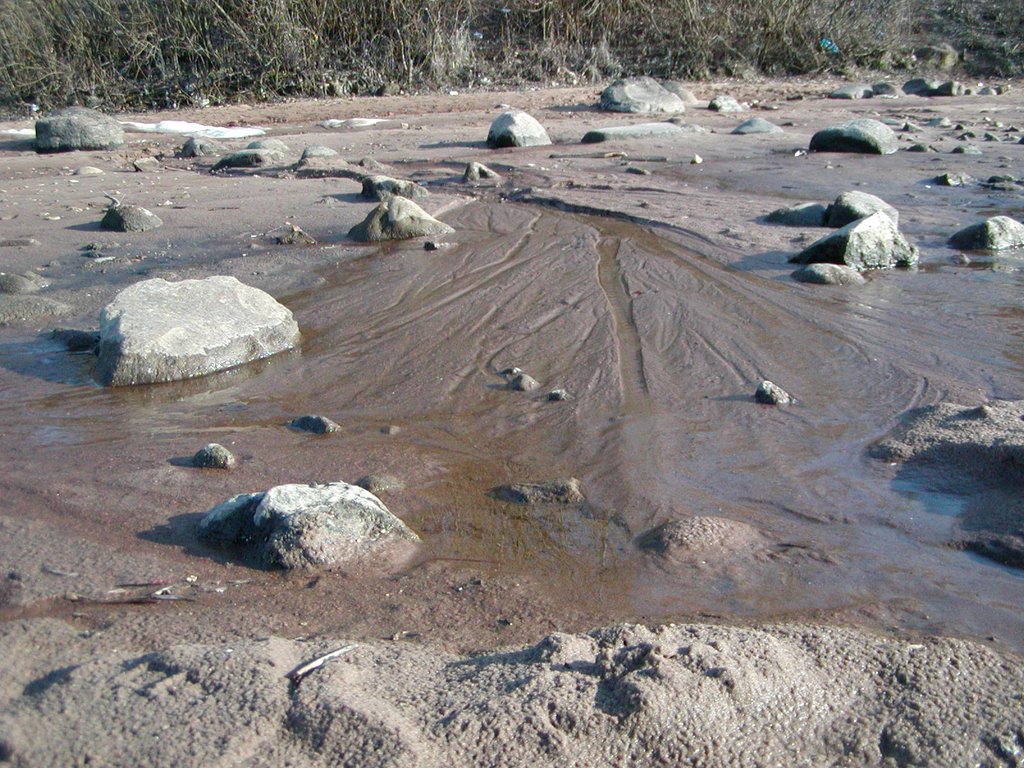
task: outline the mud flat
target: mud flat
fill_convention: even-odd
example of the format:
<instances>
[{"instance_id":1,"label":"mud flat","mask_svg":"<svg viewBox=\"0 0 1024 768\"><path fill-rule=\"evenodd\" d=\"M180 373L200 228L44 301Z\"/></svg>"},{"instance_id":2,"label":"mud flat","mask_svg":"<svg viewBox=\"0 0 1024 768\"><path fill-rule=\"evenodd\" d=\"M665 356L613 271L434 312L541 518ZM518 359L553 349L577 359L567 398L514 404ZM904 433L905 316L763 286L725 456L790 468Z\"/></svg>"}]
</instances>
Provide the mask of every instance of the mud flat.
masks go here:
<instances>
[{"instance_id":1,"label":"mud flat","mask_svg":"<svg viewBox=\"0 0 1024 768\"><path fill-rule=\"evenodd\" d=\"M837 82L693 83L701 100L731 93L784 132L733 136L742 116L689 106L681 121L707 129L581 144L588 131L652 119L597 111L599 88L309 102L175 114L202 124L264 126L281 147L252 150L271 162L209 173L219 157L175 158L184 137L130 132L119 150L37 155L23 137L0 135L0 264L20 293L0 293L0 551L3 648L0 758L12 764L336 764L343 753L360 765L589 764L1011 764L1024 749L1020 721L1023 572L964 545L966 532L1020 535L1019 507L999 505L1019 490L1002 473L919 473L905 457L872 450L922 410L953 402L963 409L1024 399L1024 252L963 252L948 245L952 233L995 214L1024 219L1024 100L1018 87L994 96L829 101ZM96 383L89 334L115 293L146 278L196 279L225 274L269 293L295 315L302 337L295 349L208 376L155 385L105 388ZM376 476L381 501L423 540L410 561L322 569L262 570L197 538L199 519L224 499L285 484L331 483ZM766 223L772 210L807 202L827 205L849 190L875 194L899 212L899 230L917 250L916 268L866 271L864 284L816 285L794 281L789 258L834 230ZM347 236L376 206L359 179L369 173L418 183L416 204L455 232L374 245ZM899 136L896 154L807 153L815 132L859 117L889 122ZM487 149L487 126L508 108L527 110L545 127L554 145ZM163 226L140 233L100 229L110 197L157 212ZM211 442L235 456L231 470L196 469L190 457ZM495 490L506 486L560 488L577 485L518 504ZM782 386L794 402L773 407L753 400L762 380ZM305 414L321 414L338 428L319 435L288 426ZM307 661L355 645L297 682L288 676ZM467 161L484 162L499 178L464 182ZM324 120L386 119L358 130ZM70 350L59 328L86 332ZM958 187L937 182L943 174L971 177ZM227 150L243 150L250 138L224 141ZM982 154L952 153L973 142Z\"/></svg>"}]
</instances>

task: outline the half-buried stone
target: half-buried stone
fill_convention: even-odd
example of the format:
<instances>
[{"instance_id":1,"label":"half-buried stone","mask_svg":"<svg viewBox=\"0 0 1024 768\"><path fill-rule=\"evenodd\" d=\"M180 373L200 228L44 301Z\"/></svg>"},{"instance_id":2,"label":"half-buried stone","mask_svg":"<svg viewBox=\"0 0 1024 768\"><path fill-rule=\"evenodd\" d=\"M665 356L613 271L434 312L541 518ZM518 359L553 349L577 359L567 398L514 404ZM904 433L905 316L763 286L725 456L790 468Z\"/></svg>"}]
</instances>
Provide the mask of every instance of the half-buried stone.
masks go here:
<instances>
[{"instance_id":1,"label":"half-buried stone","mask_svg":"<svg viewBox=\"0 0 1024 768\"><path fill-rule=\"evenodd\" d=\"M884 155L895 153L898 149L896 133L880 121L867 118L860 118L819 131L812 136L809 147L810 151L859 153Z\"/></svg>"},{"instance_id":2,"label":"half-buried stone","mask_svg":"<svg viewBox=\"0 0 1024 768\"><path fill-rule=\"evenodd\" d=\"M949 243L955 247L967 250L1000 250L1012 248L1024 247L1024 224L1017 221L1007 216L994 216L985 221L967 227L954 234L950 239Z\"/></svg>"},{"instance_id":3,"label":"half-buried stone","mask_svg":"<svg viewBox=\"0 0 1024 768\"><path fill-rule=\"evenodd\" d=\"M790 259L791 263L808 264L813 263L828 263L845 265L860 270L911 266L917 262L917 252L899 232L893 220L884 212L876 212L870 216L853 222L817 241Z\"/></svg>"},{"instance_id":4,"label":"half-buried stone","mask_svg":"<svg viewBox=\"0 0 1024 768\"><path fill-rule=\"evenodd\" d=\"M228 276L216 276L204 279L172 282L157 278L140 282L121 291L100 313L100 338L96 377L105 386L122 386L163 382L191 378L230 368L289 349L299 343L300 333L291 312L266 293Z\"/></svg>"},{"instance_id":5,"label":"half-buried stone","mask_svg":"<svg viewBox=\"0 0 1024 768\"><path fill-rule=\"evenodd\" d=\"M192 458L192 466L197 468L212 469L230 469L235 465L236 461L234 456L228 449L221 445L216 443L209 443L196 452Z\"/></svg>"},{"instance_id":6,"label":"half-buried stone","mask_svg":"<svg viewBox=\"0 0 1024 768\"><path fill-rule=\"evenodd\" d=\"M120 232L143 232L160 227L164 223L158 216L142 206L130 204L116 203L108 207L100 223L102 228Z\"/></svg>"},{"instance_id":7,"label":"half-buried stone","mask_svg":"<svg viewBox=\"0 0 1024 768\"><path fill-rule=\"evenodd\" d=\"M36 122L35 127L36 138L35 143L37 152L59 152L81 150L111 150L124 144L124 132L122 127L116 120L94 110L82 107L69 107L57 111Z\"/></svg>"},{"instance_id":8,"label":"half-buried stone","mask_svg":"<svg viewBox=\"0 0 1024 768\"><path fill-rule=\"evenodd\" d=\"M494 489L493 493L494 497L502 501L526 505L541 504L576 504L586 500L579 480L575 478L566 478L540 483L524 483L504 485Z\"/></svg>"},{"instance_id":9,"label":"half-buried stone","mask_svg":"<svg viewBox=\"0 0 1024 768\"><path fill-rule=\"evenodd\" d=\"M382 201L386 201L396 196L414 199L428 196L428 190L414 181L394 178L384 175L373 174L362 178L362 197Z\"/></svg>"},{"instance_id":10,"label":"half-buried stone","mask_svg":"<svg viewBox=\"0 0 1024 768\"><path fill-rule=\"evenodd\" d=\"M675 137L689 132L670 122L654 122L620 126L616 126L588 131L581 139L581 144L598 143L615 140L668 137Z\"/></svg>"},{"instance_id":11,"label":"half-buried stone","mask_svg":"<svg viewBox=\"0 0 1024 768\"><path fill-rule=\"evenodd\" d=\"M262 567L293 569L346 564L372 556L375 562L390 548L419 541L418 537L375 496L362 488L342 482L325 484L291 484L273 487L264 492L237 495L208 511L199 524L199 537L215 546L244 548L251 562Z\"/></svg>"},{"instance_id":12,"label":"half-buried stone","mask_svg":"<svg viewBox=\"0 0 1024 768\"><path fill-rule=\"evenodd\" d=\"M414 202L404 197L396 196L385 202L380 203L364 220L350 229L348 236L360 242L375 242L405 239L423 236L450 234L456 232L453 228L434 218L428 214Z\"/></svg>"},{"instance_id":13,"label":"half-buried stone","mask_svg":"<svg viewBox=\"0 0 1024 768\"><path fill-rule=\"evenodd\" d=\"M807 202L788 207L777 209L766 215L766 222L789 226L812 227L824 227L827 211L827 207L819 203Z\"/></svg>"},{"instance_id":14,"label":"half-buried stone","mask_svg":"<svg viewBox=\"0 0 1024 768\"><path fill-rule=\"evenodd\" d=\"M680 113L685 111L686 103L679 95L667 89L651 77L634 77L615 81L601 93L599 104L600 110L628 113Z\"/></svg>"},{"instance_id":15,"label":"half-buried stone","mask_svg":"<svg viewBox=\"0 0 1024 768\"><path fill-rule=\"evenodd\" d=\"M544 146L552 143L546 130L537 120L527 113L519 111L501 113L491 124L487 138L487 145L492 148Z\"/></svg>"},{"instance_id":16,"label":"half-buried stone","mask_svg":"<svg viewBox=\"0 0 1024 768\"><path fill-rule=\"evenodd\" d=\"M746 551L763 548L768 541L757 529L745 523L715 516L699 516L688 519L669 521L645 532L636 540L639 548L669 557L701 552L711 549L726 551Z\"/></svg>"},{"instance_id":17,"label":"half-buried stone","mask_svg":"<svg viewBox=\"0 0 1024 768\"><path fill-rule=\"evenodd\" d=\"M843 265L820 263L806 265L792 273L791 277L798 282L822 285L861 285L867 282L860 272L853 268Z\"/></svg>"},{"instance_id":18,"label":"half-buried stone","mask_svg":"<svg viewBox=\"0 0 1024 768\"><path fill-rule=\"evenodd\" d=\"M731 133L737 135L766 134L779 134L783 133L783 129L767 120L759 117L753 117L739 124Z\"/></svg>"}]
</instances>

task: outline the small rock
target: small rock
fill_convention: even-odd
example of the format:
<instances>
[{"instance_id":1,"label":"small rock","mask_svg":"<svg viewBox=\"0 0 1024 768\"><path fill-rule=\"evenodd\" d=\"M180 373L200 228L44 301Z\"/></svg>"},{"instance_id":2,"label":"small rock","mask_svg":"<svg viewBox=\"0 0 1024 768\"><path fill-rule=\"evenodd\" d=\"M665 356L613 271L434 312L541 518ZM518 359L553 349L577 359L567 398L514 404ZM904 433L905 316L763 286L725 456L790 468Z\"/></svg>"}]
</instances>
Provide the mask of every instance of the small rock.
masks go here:
<instances>
[{"instance_id":1,"label":"small rock","mask_svg":"<svg viewBox=\"0 0 1024 768\"><path fill-rule=\"evenodd\" d=\"M534 391L540 388L540 383L526 373L521 372L509 378L509 388L515 391L523 391L525 392Z\"/></svg>"},{"instance_id":2,"label":"small rock","mask_svg":"<svg viewBox=\"0 0 1024 768\"><path fill-rule=\"evenodd\" d=\"M799 282L823 285L859 285L867 282L857 269L843 265L820 263L806 265L792 273L791 277Z\"/></svg>"},{"instance_id":3,"label":"small rock","mask_svg":"<svg viewBox=\"0 0 1024 768\"><path fill-rule=\"evenodd\" d=\"M116 204L108 207L100 223L103 228L121 232L143 232L160 227L163 223L160 218L144 207L131 204Z\"/></svg>"},{"instance_id":4,"label":"small rock","mask_svg":"<svg viewBox=\"0 0 1024 768\"><path fill-rule=\"evenodd\" d=\"M765 220L770 223L801 227L820 227L825 226L825 221L828 208L822 204L808 202L793 206L777 209L766 215Z\"/></svg>"},{"instance_id":5,"label":"small rock","mask_svg":"<svg viewBox=\"0 0 1024 768\"><path fill-rule=\"evenodd\" d=\"M917 253L899 232L891 217L880 211L865 218L859 219L839 229L809 246L791 259L792 264L827 263L842 264L859 269L889 268L914 265L917 260Z\"/></svg>"},{"instance_id":6,"label":"small rock","mask_svg":"<svg viewBox=\"0 0 1024 768\"><path fill-rule=\"evenodd\" d=\"M215 443L209 443L196 452L192 459L192 465L197 468L228 469L233 467L236 462L234 455L222 445Z\"/></svg>"},{"instance_id":7,"label":"small rock","mask_svg":"<svg viewBox=\"0 0 1024 768\"><path fill-rule=\"evenodd\" d=\"M911 152L933 153L936 152L935 148L923 143L917 143L908 147L906 151Z\"/></svg>"},{"instance_id":8,"label":"small rock","mask_svg":"<svg viewBox=\"0 0 1024 768\"><path fill-rule=\"evenodd\" d=\"M975 145L971 144L966 144L962 145L958 145L951 150L951 154L977 155L981 155L983 154L981 149Z\"/></svg>"},{"instance_id":9,"label":"small rock","mask_svg":"<svg viewBox=\"0 0 1024 768\"><path fill-rule=\"evenodd\" d=\"M285 233L276 236L275 241L281 245L316 245L317 241L311 236L295 224L287 224L287 229Z\"/></svg>"},{"instance_id":10,"label":"small rock","mask_svg":"<svg viewBox=\"0 0 1024 768\"><path fill-rule=\"evenodd\" d=\"M932 92L940 86L940 81L921 78L915 78L906 82L902 87L903 92L908 95L928 96Z\"/></svg>"},{"instance_id":11,"label":"small rock","mask_svg":"<svg viewBox=\"0 0 1024 768\"><path fill-rule=\"evenodd\" d=\"M0 294L20 294L35 293L49 285L49 281L36 273L30 271L15 274L0 272Z\"/></svg>"},{"instance_id":12,"label":"small rock","mask_svg":"<svg viewBox=\"0 0 1024 768\"><path fill-rule=\"evenodd\" d=\"M450 247L451 243L446 243L433 240L426 240L424 243L424 251L436 251L441 250L445 248Z\"/></svg>"},{"instance_id":13,"label":"small rock","mask_svg":"<svg viewBox=\"0 0 1024 768\"><path fill-rule=\"evenodd\" d=\"M571 399L570 394L564 389L555 389L549 392L547 398L550 401L567 401Z\"/></svg>"},{"instance_id":14,"label":"small rock","mask_svg":"<svg viewBox=\"0 0 1024 768\"><path fill-rule=\"evenodd\" d=\"M400 426L394 425L388 425L381 428L380 432L385 435L392 436L400 434L401 430Z\"/></svg>"},{"instance_id":15,"label":"small rock","mask_svg":"<svg viewBox=\"0 0 1024 768\"><path fill-rule=\"evenodd\" d=\"M840 194L834 202L828 208L826 215L826 226L833 228L839 228L880 211L890 217L898 227L899 215L896 209L877 196L858 191L849 191Z\"/></svg>"},{"instance_id":16,"label":"small rock","mask_svg":"<svg viewBox=\"0 0 1024 768\"><path fill-rule=\"evenodd\" d=\"M543 146L551 144L551 140L543 126L533 117L523 111L512 111L503 113L492 122L487 137L487 145L492 148Z\"/></svg>"},{"instance_id":17,"label":"small rock","mask_svg":"<svg viewBox=\"0 0 1024 768\"><path fill-rule=\"evenodd\" d=\"M520 484L513 484L500 486L494 490L494 496L500 500L513 503L530 505L539 504L576 504L585 501L585 497L582 491L580 481L575 478L566 478L542 483Z\"/></svg>"},{"instance_id":18,"label":"small rock","mask_svg":"<svg viewBox=\"0 0 1024 768\"><path fill-rule=\"evenodd\" d=\"M841 87L833 91L829 95L829 99L845 99L849 100L871 98L875 95L874 89L870 86L862 84L850 84Z\"/></svg>"},{"instance_id":19,"label":"small rock","mask_svg":"<svg viewBox=\"0 0 1024 768\"><path fill-rule=\"evenodd\" d=\"M393 178L385 175L374 174L366 176L362 179L362 197L382 201L386 201L396 196L400 196L410 199L416 199L428 196L428 190L414 181Z\"/></svg>"},{"instance_id":20,"label":"small rock","mask_svg":"<svg viewBox=\"0 0 1024 768\"><path fill-rule=\"evenodd\" d=\"M256 139L247 145L246 149L251 150L269 150L283 154L287 154L290 150L289 146L282 140L274 138Z\"/></svg>"},{"instance_id":21,"label":"small rock","mask_svg":"<svg viewBox=\"0 0 1024 768\"><path fill-rule=\"evenodd\" d=\"M948 117L942 116L944 117L932 118L925 122L924 125L928 127L951 128L953 124Z\"/></svg>"},{"instance_id":22,"label":"small rock","mask_svg":"<svg viewBox=\"0 0 1024 768\"><path fill-rule=\"evenodd\" d=\"M975 179L968 174L960 173L945 173L934 178L934 181L937 185L951 187L956 187L967 186L975 183Z\"/></svg>"},{"instance_id":23,"label":"small rock","mask_svg":"<svg viewBox=\"0 0 1024 768\"><path fill-rule=\"evenodd\" d=\"M625 173L635 175L648 176L652 173L647 169L636 166L627 166L623 169Z\"/></svg>"},{"instance_id":24,"label":"small rock","mask_svg":"<svg viewBox=\"0 0 1024 768\"><path fill-rule=\"evenodd\" d=\"M732 95L720 95L713 98L708 105L708 109L722 113L734 113L747 111L748 105L739 103Z\"/></svg>"},{"instance_id":25,"label":"small rock","mask_svg":"<svg viewBox=\"0 0 1024 768\"><path fill-rule=\"evenodd\" d=\"M1024 224L1017 221L1007 216L995 216L984 221L967 227L954 234L949 241L954 247L970 250L1000 250L1012 248L1024 247Z\"/></svg>"},{"instance_id":26,"label":"small rock","mask_svg":"<svg viewBox=\"0 0 1024 768\"><path fill-rule=\"evenodd\" d=\"M186 158L194 158L218 155L226 151L226 147L222 144L212 139L201 137L190 137L182 146L178 152L179 157Z\"/></svg>"},{"instance_id":27,"label":"small rock","mask_svg":"<svg viewBox=\"0 0 1024 768\"><path fill-rule=\"evenodd\" d=\"M423 236L453 234L455 229L439 221L428 214L414 202L404 197L396 196L385 202L380 203L363 221L350 229L348 236L360 242L374 242L404 239Z\"/></svg>"},{"instance_id":28,"label":"small rock","mask_svg":"<svg viewBox=\"0 0 1024 768\"><path fill-rule=\"evenodd\" d=\"M309 145L304 148L299 161L314 158L331 158L338 157L339 153L335 150L325 146L317 145Z\"/></svg>"},{"instance_id":29,"label":"small rock","mask_svg":"<svg viewBox=\"0 0 1024 768\"><path fill-rule=\"evenodd\" d=\"M493 180L500 180L500 175L485 165L475 161L469 161L464 171L463 178L464 182L472 182L486 179Z\"/></svg>"},{"instance_id":30,"label":"small rock","mask_svg":"<svg viewBox=\"0 0 1024 768\"><path fill-rule=\"evenodd\" d=\"M93 331L84 331L73 329L54 329L50 334L51 339L65 346L68 351L74 353L86 353L97 354L100 341L100 333Z\"/></svg>"},{"instance_id":31,"label":"small rock","mask_svg":"<svg viewBox=\"0 0 1024 768\"><path fill-rule=\"evenodd\" d=\"M698 154L694 154L690 160L690 164L695 165L701 164L704 162L702 157Z\"/></svg>"},{"instance_id":32,"label":"small rock","mask_svg":"<svg viewBox=\"0 0 1024 768\"><path fill-rule=\"evenodd\" d=\"M765 380L760 383L754 395L755 400L759 403L770 405L782 405L789 404L793 401L790 395L784 390L770 381Z\"/></svg>"},{"instance_id":33,"label":"small rock","mask_svg":"<svg viewBox=\"0 0 1024 768\"><path fill-rule=\"evenodd\" d=\"M391 475L383 474L369 474L362 477L356 481L355 485L362 488L375 495L392 490L401 490L405 487L403 482L399 479Z\"/></svg>"},{"instance_id":34,"label":"small rock","mask_svg":"<svg viewBox=\"0 0 1024 768\"><path fill-rule=\"evenodd\" d=\"M60 152L82 150L108 150L117 148L124 143L124 132L122 127L116 120L94 110L82 107L70 107L53 112L35 123L36 143L36 152Z\"/></svg>"},{"instance_id":35,"label":"small rock","mask_svg":"<svg viewBox=\"0 0 1024 768\"><path fill-rule=\"evenodd\" d=\"M613 126L589 131L581 138L581 143L585 144L634 139L667 137L668 138L686 133L682 128L672 122L657 122L653 123L642 123L620 126Z\"/></svg>"},{"instance_id":36,"label":"small rock","mask_svg":"<svg viewBox=\"0 0 1024 768\"><path fill-rule=\"evenodd\" d=\"M226 168L249 168L279 165L285 162L285 154L271 149L246 149L231 153L221 158L212 168L210 172L216 172Z\"/></svg>"},{"instance_id":37,"label":"small rock","mask_svg":"<svg viewBox=\"0 0 1024 768\"><path fill-rule=\"evenodd\" d=\"M743 122L733 129L731 133L737 135L764 134L779 134L783 133L783 129L767 120L759 117L754 117Z\"/></svg>"},{"instance_id":38,"label":"small rock","mask_svg":"<svg viewBox=\"0 0 1024 768\"><path fill-rule=\"evenodd\" d=\"M145 173L151 173L160 171L164 168L158 159L151 157L144 157L133 161L133 167L136 172Z\"/></svg>"},{"instance_id":39,"label":"small rock","mask_svg":"<svg viewBox=\"0 0 1024 768\"><path fill-rule=\"evenodd\" d=\"M294 429L315 434L325 434L339 431L342 428L337 423L321 415L304 415L289 422L288 426Z\"/></svg>"},{"instance_id":40,"label":"small rock","mask_svg":"<svg viewBox=\"0 0 1024 768\"><path fill-rule=\"evenodd\" d=\"M686 102L677 94L670 91L651 77L634 77L615 81L601 92L599 103L600 110L628 113L685 112Z\"/></svg>"},{"instance_id":41,"label":"small rock","mask_svg":"<svg viewBox=\"0 0 1024 768\"><path fill-rule=\"evenodd\" d=\"M91 166L81 166L75 170L74 175L79 176L100 176L106 174L103 170L97 167Z\"/></svg>"},{"instance_id":42,"label":"small rock","mask_svg":"<svg viewBox=\"0 0 1024 768\"><path fill-rule=\"evenodd\" d=\"M845 152L875 154L890 154L897 151L898 141L895 133L887 126L879 121L867 118L853 120L819 131L812 136L809 147L810 151L829 152Z\"/></svg>"},{"instance_id":43,"label":"small rock","mask_svg":"<svg viewBox=\"0 0 1024 768\"><path fill-rule=\"evenodd\" d=\"M871 86L874 96L882 98L896 98L899 96L899 92L897 88L889 83L883 82L878 82Z\"/></svg>"}]
</instances>

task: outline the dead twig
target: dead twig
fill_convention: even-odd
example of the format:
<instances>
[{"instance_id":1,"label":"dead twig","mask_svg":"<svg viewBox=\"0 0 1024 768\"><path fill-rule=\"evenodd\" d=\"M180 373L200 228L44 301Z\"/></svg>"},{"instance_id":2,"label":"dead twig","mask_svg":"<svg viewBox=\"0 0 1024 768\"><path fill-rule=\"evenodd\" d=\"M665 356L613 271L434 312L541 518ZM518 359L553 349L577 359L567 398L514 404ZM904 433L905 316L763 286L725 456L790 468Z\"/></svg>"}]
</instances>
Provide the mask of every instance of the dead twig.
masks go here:
<instances>
[{"instance_id":1,"label":"dead twig","mask_svg":"<svg viewBox=\"0 0 1024 768\"><path fill-rule=\"evenodd\" d=\"M306 675L324 665L327 661L341 656L355 649L358 644L350 644L337 649L301 665L286 675L296 687Z\"/></svg>"}]
</instances>

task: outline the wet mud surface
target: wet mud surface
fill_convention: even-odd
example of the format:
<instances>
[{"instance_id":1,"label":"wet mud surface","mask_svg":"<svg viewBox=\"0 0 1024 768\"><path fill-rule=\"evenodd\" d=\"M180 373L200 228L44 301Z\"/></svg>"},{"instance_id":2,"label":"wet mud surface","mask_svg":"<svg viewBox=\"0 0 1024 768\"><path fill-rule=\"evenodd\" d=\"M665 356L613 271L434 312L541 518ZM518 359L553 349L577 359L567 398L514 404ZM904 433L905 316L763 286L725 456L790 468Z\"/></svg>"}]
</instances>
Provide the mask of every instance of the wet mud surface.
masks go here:
<instances>
[{"instance_id":1,"label":"wet mud surface","mask_svg":"<svg viewBox=\"0 0 1024 768\"><path fill-rule=\"evenodd\" d=\"M816 129L862 114L1024 124L1021 96L875 103L784 102L765 116L787 127L778 137L730 136L736 117L694 110L686 117L717 132L683 139L634 141L606 149L640 157L649 177L624 172L628 157L602 156L576 142L586 129L630 120L586 109L587 93L544 92L523 98L560 146L490 152L481 146L496 97L479 99L467 114L407 105L407 129L341 134L314 128L315 120L378 107L352 102L300 104L271 130L294 147L331 142L347 157L374 156L432 190L423 207L457 230L432 252L421 241L361 247L343 235L372 208L351 179L297 179L287 171L215 176L172 158L162 174L130 174L116 152L44 158L0 141L5 238L35 238L37 245L0 248L4 271L39 270L52 284L38 295L62 303L62 315L15 318L0 330L0 513L3 617L55 616L90 626L116 624L140 646L179 634L203 640L230 632L408 638L460 649L533 641L546 630L575 631L610 621L826 619L893 631L989 639L1003 650L1024 650L1024 573L950 546L977 484L951 494L865 453L908 409L935 403L1024 398L1024 252L963 258L944 244L949 234L985 215L1024 216L1023 192L936 188L929 180L945 171L1024 176L1024 145L986 144L980 157L902 152L886 157L796 155ZM240 369L180 383L110 390L93 383L89 353L71 353L46 336L52 327L94 328L97 310L120 288L146 276L195 277L227 273L269 291L294 312L304 336L301 348ZM352 481L371 473L395 475L405 487L380 493L385 504L425 540L415 560L387 574L346 572L287 574L251 570L195 541L200 513L233 495L291 482ZM788 257L828 231L769 226L759 218L781 204L830 200L850 188L875 193L900 210L902 231L922 250L919 269L871 273L865 286L808 286L789 279ZM664 523L718 517L744 524L734 538L669 552L642 546L645 534ZM94 226L113 188L164 217L165 227L135 236L100 232ZM584 503L520 506L493 498L495 486L571 477L582 482ZM107 603L135 593L116 584L164 580L183 585L190 602L133 607ZM192 469L186 459L208 441L227 445L239 459L231 472ZM777 382L797 399L785 408L757 405L752 394L762 378ZM342 425L337 433L313 436L286 428L290 419L320 413ZM470 158L485 162L504 176L499 184L465 185L460 170ZM320 242L301 248L273 245L272 231L295 222ZM499 372L517 366L542 384L533 392L512 392ZM70 177L68 163L107 167L102 179ZM177 141L164 136L128 150L171 153ZM80 250L94 240L113 259L98 261ZM934 130L933 142L954 145L948 131ZM571 399L547 400L557 387Z\"/></svg>"}]
</instances>

